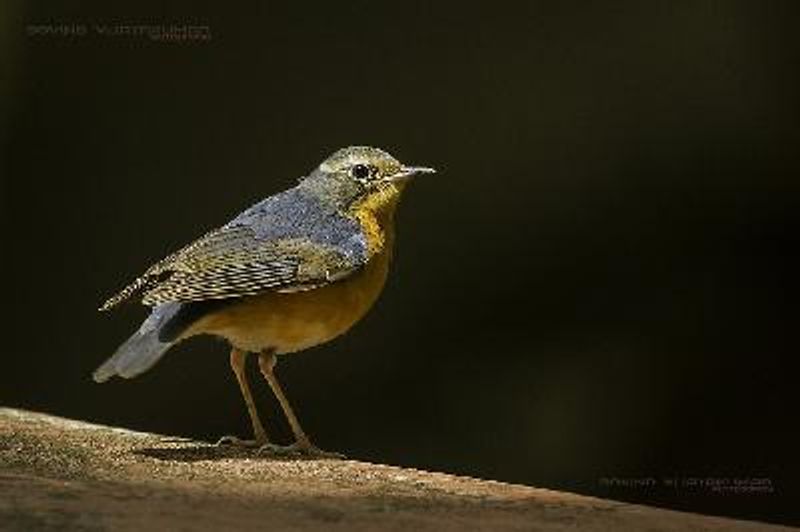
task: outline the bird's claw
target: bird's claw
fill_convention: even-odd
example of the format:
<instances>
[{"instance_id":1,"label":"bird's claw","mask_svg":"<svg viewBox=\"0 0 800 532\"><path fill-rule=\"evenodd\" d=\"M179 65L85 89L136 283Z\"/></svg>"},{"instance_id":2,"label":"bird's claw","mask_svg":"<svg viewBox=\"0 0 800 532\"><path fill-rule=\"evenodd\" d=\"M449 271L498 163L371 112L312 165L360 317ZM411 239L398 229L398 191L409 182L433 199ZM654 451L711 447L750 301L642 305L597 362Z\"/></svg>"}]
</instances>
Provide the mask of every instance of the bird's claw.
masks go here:
<instances>
[{"instance_id":1,"label":"bird's claw","mask_svg":"<svg viewBox=\"0 0 800 532\"><path fill-rule=\"evenodd\" d=\"M275 456L288 457L304 457L318 459L346 459L346 456L340 453L325 451L320 449L308 442L296 442L290 445L285 446L271 443L256 439L242 439L236 436L231 435L227 435L220 438L215 445L219 447L228 446L242 448L255 449L259 453L267 454Z\"/></svg>"},{"instance_id":2,"label":"bird's claw","mask_svg":"<svg viewBox=\"0 0 800 532\"><path fill-rule=\"evenodd\" d=\"M259 448L264 445L270 445L261 441L255 440L242 439L233 435L224 435L214 444L219 447L224 446L228 446L248 448Z\"/></svg>"}]
</instances>

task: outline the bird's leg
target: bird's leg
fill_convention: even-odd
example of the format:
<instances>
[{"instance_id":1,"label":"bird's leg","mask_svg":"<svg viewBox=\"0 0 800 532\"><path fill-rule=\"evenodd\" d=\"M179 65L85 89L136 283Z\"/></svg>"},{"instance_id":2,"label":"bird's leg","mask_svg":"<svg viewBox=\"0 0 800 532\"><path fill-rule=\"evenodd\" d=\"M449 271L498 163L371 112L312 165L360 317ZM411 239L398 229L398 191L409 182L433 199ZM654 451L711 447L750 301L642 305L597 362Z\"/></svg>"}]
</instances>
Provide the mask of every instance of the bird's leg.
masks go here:
<instances>
[{"instance_id":1,"label":"bird's leg","mask_svg":"<svg viewBox=\"0 0 800 532\"><path fill-rule=\"evenodd\" d=\"M277 359L274 350L270 349L259 354L259 366L262 374L278 400L295 436L295 443L290 446L282 448L268 444L262 447L266 450L277 452L298 452L311 456L327 458L345 458L341 454L322 451L313 445L301 426L274 372Z\"/></svg>"},{"instance_id":2,"label":"bird's leg","mask_svg":"<svg viewBox=\"0 0 800 532\"><path fill-rule=\"evenodd\" d=\"M258 446L262 446L268 443L268 438L261 422L246 378L245 365L247 353L234 347L230 354L230 365L236 377L250 417L254 435L254 440L242 440L234 436L226 436L220 439L218 444L231 444L254 447Z\"/></svg>"},{"instance_id":3,"label":"bird's leg","mask_svg":"<svg viewBox=\"0 0 800 532\"><path fill-rule=\"evenodd\" d=\"M295 436L296 444L299 448L308 448L313 447L309 439L303 430L298 420L275 375L274 370L277 360L274 350L265 350L259 356L259 365L262 375L269 384L274 394L279 402Z\"/></svg>"}]
</instances>

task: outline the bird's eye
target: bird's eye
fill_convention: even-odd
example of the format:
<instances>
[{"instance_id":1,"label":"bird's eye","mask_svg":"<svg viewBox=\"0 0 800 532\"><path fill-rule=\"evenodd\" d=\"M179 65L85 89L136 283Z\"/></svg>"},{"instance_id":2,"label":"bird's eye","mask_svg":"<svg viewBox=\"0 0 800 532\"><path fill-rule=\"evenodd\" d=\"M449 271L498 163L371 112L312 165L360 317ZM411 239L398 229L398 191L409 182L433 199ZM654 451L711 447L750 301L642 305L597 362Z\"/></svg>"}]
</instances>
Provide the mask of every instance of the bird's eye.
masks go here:
<instances>
[{"instance_id":1,"label":"bird's eye","mask_svg":"<svg viewBox=\"0 0 800 532\"><path fill-rule=\"evenodd\" d=\"M365 180L369 178L372 172L369 166L364 164L355 164L351 169L351 175L355 178L359 180Z\"/></svg>"}]
</instances>

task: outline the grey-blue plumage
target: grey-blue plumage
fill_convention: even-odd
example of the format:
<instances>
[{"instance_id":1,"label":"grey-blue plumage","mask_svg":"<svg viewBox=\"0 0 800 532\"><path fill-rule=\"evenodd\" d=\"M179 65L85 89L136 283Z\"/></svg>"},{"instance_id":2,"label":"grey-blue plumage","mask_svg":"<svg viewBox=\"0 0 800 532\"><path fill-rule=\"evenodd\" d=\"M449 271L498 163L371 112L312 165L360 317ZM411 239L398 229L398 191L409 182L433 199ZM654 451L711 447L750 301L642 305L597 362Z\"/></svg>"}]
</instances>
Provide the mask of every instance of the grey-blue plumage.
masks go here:
<instances>
[{"instance_id":1,"label":"grey-blue plumage","mask_svg":"<svg viewBox=\"0 0 800 532\"><path fill-rule=\"evenodd\" d=\"M342 206L333 202L327 203L310 187L316 183L312 176L296 187L263 200L244 211L222 228L230 230L245 227L253 230L253 238L258 241L275 241L291 239L307 239L312 242L333 248L354 263L363 263L367 260L366 240L361 228L356 220L342 215Z\"/></svg>"},{"instance_id":2,"label":"grey-blue plumage","mask_svg":"<svg viewBox=\"0 0 800 532\"><path fill-rule=\"evenodd\" d=\"M182 307L181 303L168 303L155 307L147 319L143 322L138 331L119 347L116 352L93 373L93 377L96 382L103 382L116 375L128 378L134 377L144 372L154 365L166 352L173 345L174 341L163 341L159 336L160 330L178 314Z\"/></svg>"}]
</instances>

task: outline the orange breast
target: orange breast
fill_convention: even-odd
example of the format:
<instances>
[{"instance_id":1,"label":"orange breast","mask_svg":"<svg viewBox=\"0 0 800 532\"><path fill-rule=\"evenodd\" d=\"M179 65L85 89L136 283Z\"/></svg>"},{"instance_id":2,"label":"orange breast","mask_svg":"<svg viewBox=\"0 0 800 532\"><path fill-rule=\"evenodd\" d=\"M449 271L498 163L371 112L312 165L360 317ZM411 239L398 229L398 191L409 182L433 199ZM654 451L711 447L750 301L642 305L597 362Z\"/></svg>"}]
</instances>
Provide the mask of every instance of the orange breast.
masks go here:
<instances>
[{"instance_id":1,"label":"orange breast","mask_svg":"<svg viewBox=\"0 0 800 532\"><path fill-rule=\"evenodd\" d=\"M385 283L389 267L391 251L388 245L382 252L377 254L358 272L347 278L319 288L291 293L270 292L261 295L242 298L241 302L204 317L190 327L184 337L200 334L212 334L226 338L233 345L243 350L256 352L273 347L277 353L289 353L299 351L328 341L344 333L363 317L377 299Z\"/></svg>"}]
</instances>

